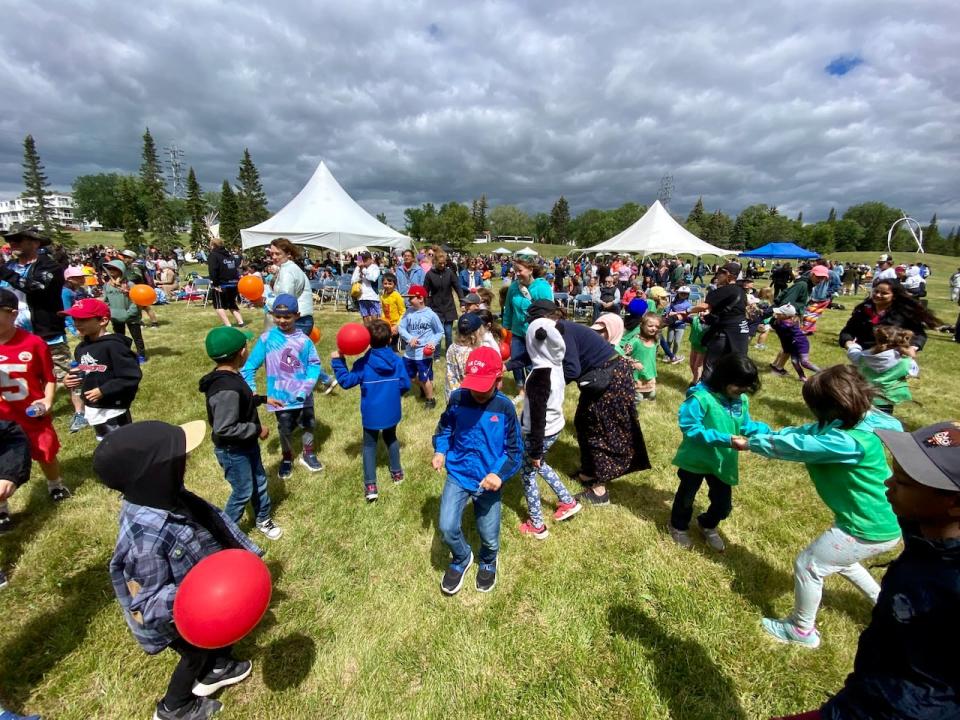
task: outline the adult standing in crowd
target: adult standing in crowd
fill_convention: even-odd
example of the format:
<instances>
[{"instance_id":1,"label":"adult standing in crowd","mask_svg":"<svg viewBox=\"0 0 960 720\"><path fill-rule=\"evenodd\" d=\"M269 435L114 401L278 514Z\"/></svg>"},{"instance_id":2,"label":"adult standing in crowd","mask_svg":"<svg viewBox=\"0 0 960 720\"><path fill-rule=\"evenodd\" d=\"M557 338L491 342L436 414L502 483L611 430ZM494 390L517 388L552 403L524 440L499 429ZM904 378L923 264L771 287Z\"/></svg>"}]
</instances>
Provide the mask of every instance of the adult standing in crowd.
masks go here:
<instances>
[{"instance_id":1,"label":"adult standing in crowd","mask_svg":"<svg viewBox=\"0 0 960 720\"><path fill-rule=\"evenodd\" d=\"M466 262L466 267L461 270L459 274L459 283L461 288L465 293L470 292L475 292L478 288L482 287L482 271L478 266L478 262L477 258L471 258Z\"/></svg>"},{"instance_id":2,"label":"adult standing in crowd","mask_svg":"<svg viewBox=\"0 0 960 720\"><path fill-rule=\"evenodd\" d=\"M746 293L736 282L742 266L736 262L729 262L719 268L714 279L716 287L707 294L703 302L690 309L691 314L710 312L704 318L704 322L707 326L701 341L706 349L703 376L708 378L720 357L728 353L734 353L746 357L749 349L749 329L746 313Z\"/></svg>"},{"instance_id":3,"label":"adult standing in crowd","mask_svg":"<svg viewBox=\"0 0 960 720\"><path fill-rule=\"evenodd\" d=\"M878 260L877 271L874 276L872 283L874 287L880 282L886 280L896 280L897 276L894 261L892 256L888 254L882 254Z\"/></svg>"},{"instance_id":4,"label":"adult standing in crowd","mask_svg":"<svg viewBox=\"0 0 960 720\"><path fill-rule=\"evenodd\" d=\"M925 327L936 327L942 324L930 311L903 289L896 280L882 280L875 283L870 297L856 306L840 334L839 344L846 349L854 342L864 348L870 348L875 344L874 329L879 325L887 325L910 330L913 334L911 345L919 350L923 348L927 339Z\"/></svg>"},{"instance_id":5,"label":"adult standing in crowd","mask_svg":"<svg viewBox=\"0 0 960 720\"><path fill-rule=\"evenodd\" d=\"M441 354L439 346L435 349L434 358L445 357L446 350L452 345L452 328L458 317L454 297L454 293L461 302L465 295L456 272L449 266L446 252L437 246L431 249L433 263L430 269L425 273L424 284L428 294L427 304L439 318L444 328L445 346Z\"/></svg>"},{"instance_id":6,"label":"adult standing in crowd","mask_svg":"<svg viewBox=\"0 0 960 720\"><path fill-rule=\"evenodd\" d=\"M402 261L397 267L395 273L397 280L397 290L402 296L407 296L410 286L417 285L424 285L425 272L421 266L415 262L415 256L413 250L408 249L403 251L402 256Z\"/></svg>"},{"instance_id":7,"label":"adult standing in crowd","mask_svg":"<svg viewBox=\"0 0 960 720\"><path fill-rule=\"evenodd\" d=\"M540 277L542 270L537 263L523 259L516 259L513 265L516 281L510 284L503 305L502 326L512 333L510 357L507 367L512 369L518 390L522 393L526 375L526 369L532 363L526 349L525 336L530 321L527 316L528 309L534 301L542 300L554 303L553 291L548 281Z\"/></svg>"},{"instance_id":8,"label":"adult standing in crowd","mask_svg":"<svg viewBox=\"0 0 960 720\"><path fill-rule=\"evenodd\" d=\"M371 253L365 251L358 254L357 259L357 265L351 276L351 284L360 283L361 287L358 303L361 318L364 325L368 325L381 317L381 308L380 297L377 291L377 284L380 278L380 268Z\"/></svg>"},{"instance_id":9,"label":"adult standing in crowd","mask_svg":"<svg viewBox=\"0 0 960 720\"><path fill-rule=\"evenodd\" d=\"M587 488L577 496L577 500L595 505L607 505L610 501L607 483L630 472L650 469L650 464L636 409L632 366L628 360L618 354L612 344L597 332L582 324L562 319L563 313L552 300L536 300L528 307L527 322L543 317L552 318L565 343L563 370L566 382L577 382L580 392L574 419L575 432L580 452L580 468L572 476ZM622 335L622 323L617 316L611 316L614 322L621 322L619 331Z\"/></svg>"},{"instance_id":10,"label":"adult standing in crowd","mask_svg":"<svg viewBox=\"0 0 960 720\"><path fill-rule=\"evenodd\" d=\"M49 253L39 251L50 245L51 239L32 229L7 233L2 239L10 246L12 259L0 267L0 279L8 283L17 297L20 308L16 324L43 339L48 346L55 365L55 371L58 382L62 380L69 368L72 357L66 339L65 318L58 313L63 310L62 301L65 263L60 263Z\"/></svg>"},{"instance_id":11,"label":"adult standing in crowd","mask_svg":"<svg viewBox=\"0 0 960 720\"><path fill-rule=\"evenodd\" d=\"M271 260L278 268L273 281L273 291L275 295L284 294L290 294L297 298L300 316L295 323L296 327L309 336L314 326L313 309L313 296L308 278L297 262L301 256L300 251L288 238L277 238L271 242L268 250Z\"/></svg>"},{"instance_id":12,"label":"adult standing in crowd","mask_svg":"<svg viewBox=\"0 0 960 720\"><path fill-rule=\"evenodd\" d=\"M771 271L771 285L774 291L775 298L784 292L793 280L793 272L790 263L786 262L778 266Z\"/></svg>"},{"instance_id":13,"label":"adult standing in crowd","mask_svg":"<svg viewBox=\"0 0 960 720\"><path fill-rule=\"evenodd\" d=\"M212 238L209 243L208 272L213 292L213 305L224 326L230 327L231 323L227 313L232 313L239 327L244 327L245 323L237 305L237 286L240 274L238 259L224 247L224 241L220 238Z\"/></svg>"}]
</instances>

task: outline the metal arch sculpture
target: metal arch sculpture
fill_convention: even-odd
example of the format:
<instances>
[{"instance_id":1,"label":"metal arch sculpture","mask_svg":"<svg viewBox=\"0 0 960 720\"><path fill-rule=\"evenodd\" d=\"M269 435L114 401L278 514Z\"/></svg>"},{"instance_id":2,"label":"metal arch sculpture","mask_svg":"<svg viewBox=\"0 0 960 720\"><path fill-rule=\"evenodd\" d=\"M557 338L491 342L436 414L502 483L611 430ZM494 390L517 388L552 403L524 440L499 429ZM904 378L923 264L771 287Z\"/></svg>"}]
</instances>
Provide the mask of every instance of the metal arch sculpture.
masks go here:
<instances>
[{"instance_id":1,"label":"metal arch sculpture","mask_svg":"<svg viewBox=\"0 0 960 720\"><path fill-rule=\"evenodd\" d=\"M923 233L922 228L918 221L905 215L893 223L888 231L887 245L888 249L888 253L892 253L892 249L891 244L893 236L898 224L904 223L917 245L917 252L921 253L925 253L923 246Z\"/></svg>"}]
</instances>

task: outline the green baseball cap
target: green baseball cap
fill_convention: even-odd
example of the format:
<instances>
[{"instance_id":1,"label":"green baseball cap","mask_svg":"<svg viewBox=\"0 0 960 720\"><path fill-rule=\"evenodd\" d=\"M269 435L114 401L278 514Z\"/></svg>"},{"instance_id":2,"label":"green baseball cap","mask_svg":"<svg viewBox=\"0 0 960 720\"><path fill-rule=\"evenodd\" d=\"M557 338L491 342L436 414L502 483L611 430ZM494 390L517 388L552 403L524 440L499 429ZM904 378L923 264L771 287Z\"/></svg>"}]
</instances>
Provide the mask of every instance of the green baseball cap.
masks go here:
<instances>
[{"instance_id":1,"label":"green baseball cap","mask_svg":"<svg viewBox=\"0 0 960 720\"><path fill-rule=\"evenodd\" d=\"M209 331L205 339L205 348L209 357L214 360L224 359L230 357L246 346L248 340L253 337L252 333L245 332L232 327L220 326Z\"/></svg>"}]
</instances>

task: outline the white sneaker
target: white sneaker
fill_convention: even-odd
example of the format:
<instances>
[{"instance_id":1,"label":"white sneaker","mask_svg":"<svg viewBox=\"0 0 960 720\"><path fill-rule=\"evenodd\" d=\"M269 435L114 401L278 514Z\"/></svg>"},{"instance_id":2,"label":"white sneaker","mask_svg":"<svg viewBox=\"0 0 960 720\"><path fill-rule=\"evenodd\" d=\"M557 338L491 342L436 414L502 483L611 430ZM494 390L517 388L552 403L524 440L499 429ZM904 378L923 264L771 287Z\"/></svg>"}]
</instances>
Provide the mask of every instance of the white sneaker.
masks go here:
<instances>
[{"instance_id":1,"label":"white sneaker","mask_svg":"<svg viewBox=\"0 0 960 720\"><path fill-rule=\"evenodd\" d=\"M334 389L338 386L338 382L334 376L331 381L324 391L322 395L327 395L331 394Z\"/></svg>"},{"instance_id":2,"label":"white sneaker","mask_svg":"<svg viewBox=\"0 0 960 720\"><path fill-rule=\"evenodd\" d=\"M687 531L681 531L668 524L668 531L671 538L681 547L685 549L691 549L693 545L692 539Z\"/></svg>"},{"instance_id":3,"label":"white sneaker","mask_svg":"<svg viewBox=\"0 0 960 720\"><path fill-rule=\"evenodd\" d=\"M717 552L725 552L725 544L717 529L715 528L711 529L705 528L697 520L697 524L701 531L708 545Z\"/></svg>"},{"instance_id":4,"label":"white sneaker","mask_svg":"<svg viewBox=\"0 0 960 720\"><path fill-rule=\"evenodd\" d=\"M274 540L278 539L282 536L283 532L269 517L268 519L256 522L256 528L259 531L269 539Z\"/></svg>"}]
</instances>

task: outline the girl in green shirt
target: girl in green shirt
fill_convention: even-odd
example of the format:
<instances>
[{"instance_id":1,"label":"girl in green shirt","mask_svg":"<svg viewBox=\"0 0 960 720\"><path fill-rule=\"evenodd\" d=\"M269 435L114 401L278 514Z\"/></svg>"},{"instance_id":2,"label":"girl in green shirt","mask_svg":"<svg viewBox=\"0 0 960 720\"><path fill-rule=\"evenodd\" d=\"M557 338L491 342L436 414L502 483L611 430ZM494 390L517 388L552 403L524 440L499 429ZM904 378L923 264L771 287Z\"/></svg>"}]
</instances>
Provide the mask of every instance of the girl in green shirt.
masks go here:
<instances>
[{"instance_id":1,"label":"girl in green shirt","mask_svg":"<svg viewBox=\"0 0 960 720\"><path fill-rule=\"evenodd\" d=\"M647 313L641 317L639 324L627 332L616 346L617 352L632 362L636 393L636 403L645 400L656 401L656 381L657 373L656 362L658 341L662 320L660 315L653 313Z\"/></svg>"},{"instance_id":2,"label":"girl in green shirt","mask_svg":"<svg viewBox=\"0 0 960 720\"><path fill-rule=\"evenodd\" d=\"M875 604L880 590L879 584L861 564L865 560L893 549L900 540L900 525L886 497L885 482L891 474L877 430L901 430L900 422L885 413L872 409L873 390L852 365L836 365L808 378L802 389L803 398L815 417L817 422L750 437L749 450L766 457L805 463L817 493L834 515L834 524L805 548L794 562L795 602L793 613L784 619L764 618L761 625L777 640L814 648L820 645L820 634L815 625L825 577L839 572Z\"/></svg>"}]
</instances>

